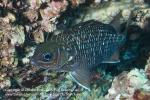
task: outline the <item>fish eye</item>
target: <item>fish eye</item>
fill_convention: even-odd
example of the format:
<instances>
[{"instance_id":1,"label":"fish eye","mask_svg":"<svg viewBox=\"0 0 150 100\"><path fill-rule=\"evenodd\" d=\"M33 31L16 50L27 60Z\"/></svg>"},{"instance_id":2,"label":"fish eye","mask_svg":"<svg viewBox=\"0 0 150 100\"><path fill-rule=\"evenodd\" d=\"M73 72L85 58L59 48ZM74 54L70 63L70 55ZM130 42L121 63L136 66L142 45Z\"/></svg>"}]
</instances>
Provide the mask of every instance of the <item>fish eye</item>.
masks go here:
<instances>
[{"instance_id":1,"label":"fish eye","mask_svg":"<svg viewBox=\"0 0 150 100\"><path fill-rule=\"evenodd\" d=\"M50 53L47 53L43 54L43 57L45 61L50 61L52 57L52 54Z\"/></svg>"}]
</instances>

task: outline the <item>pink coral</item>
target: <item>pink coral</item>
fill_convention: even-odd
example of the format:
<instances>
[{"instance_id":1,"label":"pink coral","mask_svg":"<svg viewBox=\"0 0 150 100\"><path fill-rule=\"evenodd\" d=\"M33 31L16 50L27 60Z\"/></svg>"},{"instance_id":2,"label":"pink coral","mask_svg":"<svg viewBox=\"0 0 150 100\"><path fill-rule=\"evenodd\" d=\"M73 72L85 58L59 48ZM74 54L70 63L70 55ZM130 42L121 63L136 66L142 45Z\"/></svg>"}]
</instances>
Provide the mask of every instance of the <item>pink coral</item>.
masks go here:
<instances>
[{"instance_id":1,"label":"pink coral","mask_svg":"<svg viewBox=\"0 0 150 100\"><path fill-rule=\"evenodd\" d=\"M40 13L43 19L49 19L54 17L58 17L60 14L60 12L64 11L66 8L68 4L69 3L65 0L61 1L53 1L47 4L49 6L44 9L42 9L41 8Z\"/></svg>"}]
</instances>

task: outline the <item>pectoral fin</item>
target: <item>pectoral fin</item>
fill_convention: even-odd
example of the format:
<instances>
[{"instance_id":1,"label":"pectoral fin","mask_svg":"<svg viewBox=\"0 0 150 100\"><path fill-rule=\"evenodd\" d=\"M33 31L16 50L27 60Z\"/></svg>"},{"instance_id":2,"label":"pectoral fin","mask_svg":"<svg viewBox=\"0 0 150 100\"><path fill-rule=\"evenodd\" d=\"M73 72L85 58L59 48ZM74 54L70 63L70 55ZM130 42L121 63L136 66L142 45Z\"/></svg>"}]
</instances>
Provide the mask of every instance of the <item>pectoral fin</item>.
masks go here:
<instances>
[{"instance_id":1,"label":"pectoral fin","mask_svg":"<svg viewBox=\"0 0 150 100\"><path fill-rule=\"evenodd\" d=\"M86 89L90 91L90 73L88 69L84 67L82 69L79 64L74 64L75 66L73 67L75 67L74 71L73 71L69 73L71 77L73 80L74 81L79 85Z\"/></svg>"}]
</instances>

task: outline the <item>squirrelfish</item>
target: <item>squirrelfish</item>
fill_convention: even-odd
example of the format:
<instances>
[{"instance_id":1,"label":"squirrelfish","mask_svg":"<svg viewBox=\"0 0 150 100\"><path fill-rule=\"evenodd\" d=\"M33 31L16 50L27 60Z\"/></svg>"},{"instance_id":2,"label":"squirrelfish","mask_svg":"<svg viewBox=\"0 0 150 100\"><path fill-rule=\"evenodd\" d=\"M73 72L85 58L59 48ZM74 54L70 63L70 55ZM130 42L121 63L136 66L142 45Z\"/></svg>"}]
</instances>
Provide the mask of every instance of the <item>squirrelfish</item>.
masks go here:
<instances>
[{"instance_id":1,"label":"squirrelfish","mask_svg":"<svg viewBox=\"0 0 150 100\"><path fill-rule=\"evenodd\" d=\"M53 35L50 39L50 40L44 43L38 45L32 58L31 61L32 64L39 67L52 70L64 70L69 72L69 74L73 80L74 81L86 89L90 90L90 75L92 68L102 63L106 63L119 62L118 60L114 60L110 59L112 56L124 42L125 40L125 36L116 32L114 28L110 25L108 24L104 24L98 21L94 20L88 20L90 21L83 22L76 25L67 30L57 35Z\"/></svg>"}]
</instances>

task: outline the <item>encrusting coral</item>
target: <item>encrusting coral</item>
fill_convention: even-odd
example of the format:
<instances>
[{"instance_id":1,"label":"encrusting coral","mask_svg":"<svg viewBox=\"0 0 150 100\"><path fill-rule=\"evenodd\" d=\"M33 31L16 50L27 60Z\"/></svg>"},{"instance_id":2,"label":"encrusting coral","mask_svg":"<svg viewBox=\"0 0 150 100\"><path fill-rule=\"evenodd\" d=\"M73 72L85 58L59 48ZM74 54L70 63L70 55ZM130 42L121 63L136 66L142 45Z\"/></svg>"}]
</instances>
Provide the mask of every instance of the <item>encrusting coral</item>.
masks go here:
<instances>
[{"instance_id":1,"label":"encrusting coral","mask_svg":"<svg viewBox=\"0 0 150 100\"><path fill-rule=\"evenodd\" d=\"M18 58L16 58L15 51L15 46L23 44L25 40L24 32L23 31L23 27L17 26L15 27L9 24L10 21L14 21L14 16L13 18L11 14L7 14L9 15L3 18L0 18L0 24L1 22L0 31L0 44L1 42L0 51L0 56L1 54L0 59L1 57L0 62L0 67L1 71L0 69L1 80L0 85L1 83L1 88L7 87L6 83L8 83L9 79L9 77L8 77L11 72L7 71L13 69L17 66L18 62Z\"/></svg>"},{"instance_id":2,"label":"encrusting coral","mask_svg":"<svg viewBox=\"0 0 150 100\"><path fill-rule=\"evenodd\" d=\"M44 32L54 32L52 31L56 30L57 19L60 15L61 12L65 11L68 5L68 2L65 0L60 1L56 1L52 0L51 2L47 0L48 1L42 1L32 0L34 1L29 1L29 4L30 6L28 10L24 12L24 15L30 20L31 24L25 26L29 28L27 28L27 32L31 33L32 34L34 38L36 43L44 42L44 40L43 36ZM41 18L40 20L39 15L39 13ZM32 31L34 32L31 32Z\"/></svg>"}]
</instances>

